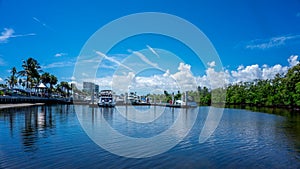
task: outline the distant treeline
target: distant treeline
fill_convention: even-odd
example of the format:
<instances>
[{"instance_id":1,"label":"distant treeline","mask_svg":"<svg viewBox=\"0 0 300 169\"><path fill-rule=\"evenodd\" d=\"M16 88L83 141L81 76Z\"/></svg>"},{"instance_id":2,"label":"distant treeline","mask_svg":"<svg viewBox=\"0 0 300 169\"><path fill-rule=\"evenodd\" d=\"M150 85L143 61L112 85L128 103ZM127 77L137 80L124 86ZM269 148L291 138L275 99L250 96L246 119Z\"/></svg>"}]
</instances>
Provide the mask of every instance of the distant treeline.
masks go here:
<instances>
[{"instance_id":1,"label":"distant treeline","mask_svg":"<svg viewBox=\"0 0 300 169\"><path fill-rule=\"evenodd\" d=\"M200 87L200 85L196 91L189 91L189 96L193 97L193 100L201 105L211 105L211 103L233 104L238 105L243 105L270 106L279 106L286 107L295 106L300 107L300 62L299 64L289 69L286 74L276 74L274 78L265 80L261 79L258 79L251 82L241 82L234 84L229 85L224 88L220 88L211 90L206 87ZM164 102L168 102L171 98L172 95L165 91L163 95L149 95L152 97L156 97L156 100L160 100ZM181 99L181 94L179 90L178 92L174 93L174 99Z\"/></svg>"},{"instance_id":2,"label":"distant treeline","mask_svg":"<svg viewBox=\"0 0 300 169\"><path fill-rule=\"evenodd\" d=\"M198 87L198 92L190 92L190 95L194 97L196 101L202 104L206 104L217 103L223 100L227 104L245 104L261 106L300 106L300 63L293 67L290 68L286 74L276 74L274 78L265 80L259 79L255 80L252 82L240 82L236 84L232 84L228 86L224 89L215 89L210 91L205 87ZM226 90L226 99L224 99L224 92L219 92ZM212 92L214 97L212 100Z\"/></svg>"}]
</instances>

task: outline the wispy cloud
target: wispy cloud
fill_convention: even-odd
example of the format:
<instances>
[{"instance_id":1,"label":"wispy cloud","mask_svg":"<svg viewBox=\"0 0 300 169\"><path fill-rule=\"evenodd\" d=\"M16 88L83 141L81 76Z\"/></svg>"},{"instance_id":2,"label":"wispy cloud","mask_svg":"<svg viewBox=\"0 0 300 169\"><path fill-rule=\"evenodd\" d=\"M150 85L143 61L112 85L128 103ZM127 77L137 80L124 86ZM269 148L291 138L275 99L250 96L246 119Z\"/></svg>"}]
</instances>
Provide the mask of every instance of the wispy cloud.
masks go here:
<instances>
[{"instance_id":1,"label":"wispy cloud","mask_svg":"<svg viewBox=\"0 0 300 169\"><path fill-rule=\"evenodd\" d=\"M32 17L32 19L39 23L43 26L46 27L46 24L41 22L40 20L35 17Z\"/></svg>"},{"instance_id":2,"label":"wispy cloud","mask_svg":"<svg viewBox=\"0 0 300 169\"><path fill-rule=\"evenodd\" d=\"M147 64L148 64L156 68L160 69L162 68L159 68L158 64L156 63L151 62L145 55L140 52L136 51L128 50L128 52L130 52L139 57L141 60Z\"/></svg>"},{"instance_id":3,"label":"wispy cloud","mask_svg":"<svg viewBox=\"0 0 300 169\"><path fill-rule=\"evenodd\" d=\"M119 68L115 65L110 65L104 64L102 61L101 64L100 63L99 68L110 69L114 69L112 70Z\"/></svg>"},{"instance_id":4,"label":"wispy cloud","mask_svg":"<svg viewBox=\"0 0 300 169\"><path fill-rule=\"evenodd\" d=\"M59 57L67 55L67 53L57 53L53 56L58 57Z\"/></svg>"},{"instance_id":5,"label":"wispy cloud","mask_svg":"<svg viewBox=\"0 0 300 169\"><path fill-rule=\"evenodd\" d=\"M134 72L134 70L127 66L123 64L117 60L111 57L109 57L103 53L99 51L96 51L97 54L107 60L109 60L109 61L114 63L118 65L119 66L121 66L133 72Z\"/></svg>"},{"instance_id":6,"label":"wispy cloud","mask_svg":"<svg viewBox=\"0 0 300 169\"><path fill-rule=\"evenodd\" d=\"M0 41L0 43L5 43L11 38L19 37L30 36L36 35L35 33L21 34L13 34L16 32L11 28L4 28L4 30L5 31L1 32Z\"/></svg>"},{"instance_id":7,"label":"wispy cloud","mask_svg":"<svg viewBox=\"0 0 300 169\"><path fill-rule=\"evenodd\" d=\"M42 66L43 69L56 68L62 67L66 67L75 65L75 63L71 61L66 61L64 62L54 62L47 65Z\"/></svg>"},{"instance_id":8,"label":"wispy cloud","mask_svg":"<svg viewBox=\"0 0 300 169\"><path fill-rule=\"evenodd\" d=\"M280 46L285 45L286 42L293 39L299 39L300 37L300 35L285 35L283 36L274 37L267 39L259 39L251 41L246 45L246 49L267 49L275 47L279 47Z\"/></svg>"},{"instance_id":9,"label":"wispy cloud","mask_svg":"<svg viewBox=\"0 0 300 169\"><path fill-rule=\"evenodd\" d=\"M0 42L7 42L7 40L13 36L14 32L14 30L12 29L4 28L4 30L2 33L1 31Z\"/></svg>"},{"instance_id":10,"label":"wispy cloud","mask_svg":"<svg viewBox=\"0 0 300 169\"><path fill-rule=\"evenodd\" d=\"M149 50L159 58L161 57L158 55L158 53L151 47L152 46L146 45Z\"/></svg>"},{"instance_id":11,"label":"wispy cloud","mask_svg":"<svg viewBox=\"0 0 300 169\"><path fill-rule=\"evenodd\" d=\"M32 19L44 27L52 31L55 31L45 23L41 21L41 20L36 17L32 17Z\"/></svg>"},{"instance_id":12,"label":"wispy cloud","mask_svg":"<svg viewBox=\"0 0 300 169\"><path fill-rule=\"evenodd\" d=\"M1 58L0 59L0 66L1 66L5 65L5 61Z\"/></svg>"}]
</instances>

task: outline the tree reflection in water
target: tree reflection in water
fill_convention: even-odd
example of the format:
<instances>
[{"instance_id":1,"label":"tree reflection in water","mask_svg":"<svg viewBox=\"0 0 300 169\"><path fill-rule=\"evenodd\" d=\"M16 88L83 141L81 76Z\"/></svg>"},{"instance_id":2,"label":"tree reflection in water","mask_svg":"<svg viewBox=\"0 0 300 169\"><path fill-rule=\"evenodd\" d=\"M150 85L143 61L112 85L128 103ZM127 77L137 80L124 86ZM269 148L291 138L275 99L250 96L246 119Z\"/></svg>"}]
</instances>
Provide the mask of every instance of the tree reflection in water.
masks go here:
<instances>
[{"instance_id":1,"label":"tree reflection in water","mask_svg":"<svg viewBox=\"0 0 300 169\"><path fill-rule=\"evenodd\" d=\"M54 108L55 110L59 109L61 111L56 111L62 114L67 114L71 106L60 105L55 106L37 106L18 108L13 108L5 109L1 110L0 117L5 121L9 122L10 136L14 139L14 131L20 131L20 134L23 146L25 152L35 152L38 148L37 142L42 138L46 138L54 134L55 130L55 120L53 117L52 109ZM67 117L65 116L59 116L62 117ZM64 118L65 120L68 118ZM20 128L21 130L17 129Z\"/></svg>"},{"instance_id":2,"label":"tree reflection in water","mask_svg":"<svg viewBox=\"0 0 300 169\"><path fill-rule=\"evenodd\" d=\"M244 109L256 112L263 112L265 113L277 115L285 117L285 120L281 123L277 124L279 128L283 128L287 134L287 138L288 137L292 138L288 140L294 140L293 144L295 145L295 148L297 152L300 152L300 114L299 110L288 109L280 108L259 107L253 106L246 106L232 105L227 107L231 108Z\"/></svg>"}]
</instances>

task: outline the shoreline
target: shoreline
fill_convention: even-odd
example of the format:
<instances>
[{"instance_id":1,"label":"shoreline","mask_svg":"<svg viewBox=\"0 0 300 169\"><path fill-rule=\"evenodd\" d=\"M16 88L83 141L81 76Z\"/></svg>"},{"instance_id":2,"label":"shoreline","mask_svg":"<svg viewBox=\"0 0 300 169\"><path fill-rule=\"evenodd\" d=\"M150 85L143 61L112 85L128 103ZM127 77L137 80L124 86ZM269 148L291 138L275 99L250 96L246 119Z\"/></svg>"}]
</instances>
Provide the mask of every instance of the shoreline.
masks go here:
<instances>
[{"instance_id":1,"label":"shoreline","mask_svg":"<svg viewBox=\"0 0 300 169\"><path fill-rule=\"evenodd\" d=\"M46 103L17 103L15 104L0 104L0 109L12 108L23 107L36 106L40 105L44 105Z\"/></svg>"},{"instance_id":2,"label":"shoreline","mask_svg":"<svg viewBox=\"0 0 300 169\"><path fill-rule=\"evenodd\" d=\"M0 104L11 104L34 103L39 103L52 104L61 103L65 103L67 104L72 102L73 101L69 98L51 98L43 97L29 96L31 97L25 96L0 96Z\"/></svg>"}]
</instances>

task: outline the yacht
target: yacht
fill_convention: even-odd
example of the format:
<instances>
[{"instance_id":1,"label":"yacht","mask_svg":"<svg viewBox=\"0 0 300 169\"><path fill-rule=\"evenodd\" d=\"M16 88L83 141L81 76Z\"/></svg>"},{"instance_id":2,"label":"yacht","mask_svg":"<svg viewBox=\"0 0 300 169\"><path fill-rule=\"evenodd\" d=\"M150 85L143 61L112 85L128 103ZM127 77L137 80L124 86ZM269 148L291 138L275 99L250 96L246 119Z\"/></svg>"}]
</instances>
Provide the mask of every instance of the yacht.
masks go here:
<instances>
[{"instance_id":1,"label":"yacht","mask_svg":"<svg viewBox=\"0 0 300 169\"><path fill-rule=\"evenodd\" d=\"M130 104L134 104L138 103L138 95L137 97L136 93L132 92L130 92L127 99L128 100Z\"/></svg>"},{"instance_id":2,"label":"yacht","mask_svg":"<svg viewBox=\"0 0 300 169\"><path fill-rule=\"evenodd\" d=\"M101 90L100 93L99 101L98 102L98 106L101 107L114 107L116 104L113 98L113 95L112 90Z\"/></svg>"}]
</instances>

